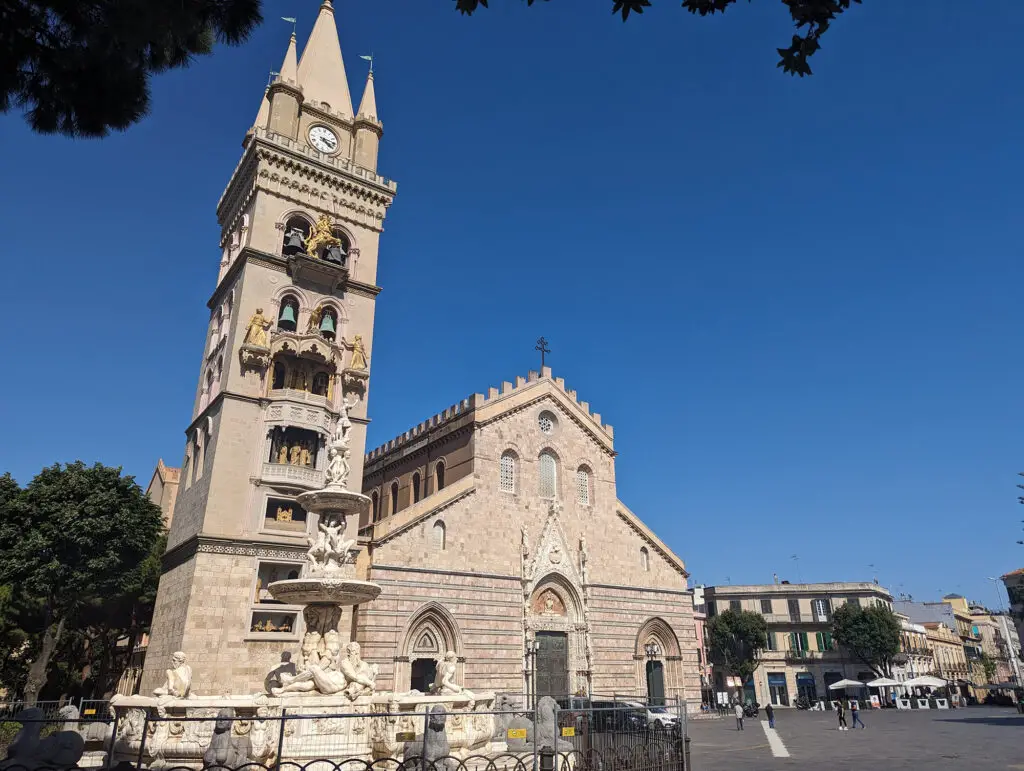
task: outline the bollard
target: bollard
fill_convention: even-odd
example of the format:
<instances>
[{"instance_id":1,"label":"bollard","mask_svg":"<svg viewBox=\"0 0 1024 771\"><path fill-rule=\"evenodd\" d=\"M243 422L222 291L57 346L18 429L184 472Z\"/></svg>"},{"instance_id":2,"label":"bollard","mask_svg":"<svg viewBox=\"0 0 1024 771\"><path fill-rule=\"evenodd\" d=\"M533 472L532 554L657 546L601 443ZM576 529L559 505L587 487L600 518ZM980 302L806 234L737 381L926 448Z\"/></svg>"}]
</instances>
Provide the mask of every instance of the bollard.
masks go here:
<instances>
[{"instance_id":1,"label":"bollard","mask_svg":"<svg viewBox=\"0 0 1024 771\"><path fill-rule=\"evenodd\" d=\"M555 752L553 748L545 746L539 749L539 765L540 771L554 771L555 767Z\"/></svg>"}]
</instances>

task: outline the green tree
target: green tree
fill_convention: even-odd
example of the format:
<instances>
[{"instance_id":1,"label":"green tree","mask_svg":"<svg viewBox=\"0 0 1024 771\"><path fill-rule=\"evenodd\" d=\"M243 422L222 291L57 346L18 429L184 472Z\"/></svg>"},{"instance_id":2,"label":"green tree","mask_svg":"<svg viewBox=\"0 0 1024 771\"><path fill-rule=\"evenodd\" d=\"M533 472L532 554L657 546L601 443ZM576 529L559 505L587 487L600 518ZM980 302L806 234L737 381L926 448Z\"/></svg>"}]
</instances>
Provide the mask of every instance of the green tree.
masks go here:
<instances>
[{"instance_id":1,"label":"green tree","mask_svg":"<svg viewBox=\"0 0 1024 771\"><path fill-rule=\"evenodd\" d=\"M55 650L91 627L116 625L109 620L143 611L134 607L143 588L152 584L154 550L164 531L161 510L147 498L131 476L121 476L121 469L80 463L57 465L42 470L18 495L8 495L0 512L0 585L11 587L12 601L34 610L38 634L28 661L23 698L33 704L49 675ZM73 660L61 659L63 669L74 670Z\"/></svg>"},{"instance_id":2,"label":"green tree","mask_svg":"<svg viewBox=\"0 0 1024 771\"><path fill-rule=\"evenodd\" d=\"M862 0L780 0L797 29L788 47L777 49L780 59L777 66L790 74L802 76L813 74L807 60L821 48L820 39L827 31L834 20L854 3L860 4ZM724 12L738 0L682 0L682 7L692 14L706 16ZM605 0L611 3L613 14L620 14L624 22L632 14L642 14L644 9L652 5L651 0ZM456 9L464 14L471 14L480 7L488 8L489 0L456 0ZM526 0L527 5L533 5L536 0Z\"/></svg>"},{"instance_id":3,"label":"green tree","mask_svg":"<svg viewBox=\"0 0 1024 771\"><path fill-rule=\"evenodd\" d=\"M123 130L145 116L149 107L149 81L152 74L186 66L197 56L211 53L215 39L231 45L243 42L261 21L260 0L178 0L174 2L119 0L0 0L0 111L5 112L16 106L24 109L33 131L88 137L104 136L111 130Z\"/></svg>"},{"instance_id":4,"label":"green tree","mask_svg":"<svg viewBox=\"0 0 1024 771\"><path fill-rule=\"evenodd\" d=\"M875 605L865 608L846 603L835 610L833 617L833 638L855 657L881 677L891 677L893 660L900 651L901 624L898 618L887 606Z\"/></svg>"},{"instance_id":5,"label":"green tree","mask_svg":"<svg viewBox=\"0 0 1024 771\"><path fill-rule=\"evenodd\" d=\"M707 623L706 630L709 648L708 655L712 663L740 678L745 685L752 677L757 667L760 654L767 646L767 626L764 617L757 613L742 610L738 611L730 609L712 617Z\"/></svg>"},{"instance_id":6,"label":"green tree","mask_svg":"<svg viewBox=\"0 0 1024 771\"><path fill-rule=\"evenodd\" d=\"M982 652L979 659L987 683L993 682L997 671L997 663L986 653Z\"/></svg>"}]
</instances>

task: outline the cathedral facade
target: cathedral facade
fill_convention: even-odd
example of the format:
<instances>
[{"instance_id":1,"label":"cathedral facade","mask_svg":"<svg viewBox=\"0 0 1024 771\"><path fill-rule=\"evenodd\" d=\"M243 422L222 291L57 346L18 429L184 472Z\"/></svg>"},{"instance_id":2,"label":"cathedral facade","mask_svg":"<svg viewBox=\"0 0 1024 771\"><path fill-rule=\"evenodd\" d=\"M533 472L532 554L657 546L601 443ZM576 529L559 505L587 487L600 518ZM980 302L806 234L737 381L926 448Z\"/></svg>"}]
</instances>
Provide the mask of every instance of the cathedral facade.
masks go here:
<instances>
[{"instance_id":1,"label":"cathedral facade","mask_svg":"<svg viewBox=\"0 0 1024 771\"><path fill-rule=\"evenodd\" d=\"M296 501L299 494L324 487L327 441L344 414L351 420L351 478L373 501L360 523L358 573L384 587L379 599L348 611L341 622L380 670L379 688L424 691L446 651L455 653L462 680L468 688L512 693L680 695L699 705L697 647L687 575L682 562L616 496L612 429L546 368L483 394L473 395L377 449L364 454L372 352L379 237L398 186L377 172L377 151L382 132L371 69L357 110L352 105L331 2L325 0L300 59L293 34L279 72L264 94L238 164L216 209L222 232L219 277L208 303L210 316L141 688L147 694L160 682L172 651L186 651L198 691L212 694L257 692L285 652L296 651L303 631L301 609L276 602L265 587L277 580L300 575L315 522Z\"/></svg>"}]
</instances>

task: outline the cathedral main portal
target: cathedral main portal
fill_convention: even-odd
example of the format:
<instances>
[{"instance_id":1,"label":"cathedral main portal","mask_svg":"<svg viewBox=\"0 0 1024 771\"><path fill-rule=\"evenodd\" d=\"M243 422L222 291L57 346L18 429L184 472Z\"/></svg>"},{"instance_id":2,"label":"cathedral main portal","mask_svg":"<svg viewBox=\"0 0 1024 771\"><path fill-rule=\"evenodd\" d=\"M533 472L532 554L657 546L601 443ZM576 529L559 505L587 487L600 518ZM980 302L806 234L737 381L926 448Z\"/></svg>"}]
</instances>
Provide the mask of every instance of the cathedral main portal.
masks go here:
<instances>
[{"instance_id":1,"label":"cathedral main portal","mask_svg":"<svg viewBox=\"0 0 1024 771\"><path fill-rule=\"evenodd\" d=\"M538 646L536 657L536 692L538 697L548 696L562 698L570 694L569 687L568 633L553 631L539 631L535 633Z\"/></svg>"}]
</instances>

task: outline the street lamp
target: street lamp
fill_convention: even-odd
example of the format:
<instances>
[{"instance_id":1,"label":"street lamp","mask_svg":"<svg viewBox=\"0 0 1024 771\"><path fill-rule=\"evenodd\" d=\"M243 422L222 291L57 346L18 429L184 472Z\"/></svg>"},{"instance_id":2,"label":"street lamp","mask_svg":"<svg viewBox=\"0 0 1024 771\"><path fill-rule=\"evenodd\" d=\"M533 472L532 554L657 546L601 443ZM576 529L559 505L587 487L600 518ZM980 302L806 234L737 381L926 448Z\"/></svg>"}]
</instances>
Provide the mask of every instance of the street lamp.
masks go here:
<instances>
[{"instance_id":1,"label":"street lamp","mask_svg":"<svg viewBox=\"0 0 1024 771\"><path fill-rule=\"evenodd\" d=\"M655 642L650 642L644 645L644 649L646 656L650 659L655 659L661 657L661 649L659 644Z\"/></svg>"},{"instance_id":2,"label":"street lamp","mask_svg":"<svg viewBox=\"0 0 1024 771\"><path fill-rule=\"evenodd\" d=\"M529 707L532 705L536 697L536 658L540 645L536 639L527 640L525 645L527 705Z\"/></svg>"}]
</instances>

